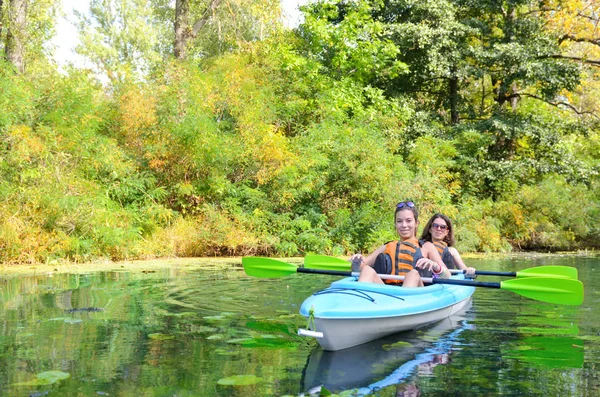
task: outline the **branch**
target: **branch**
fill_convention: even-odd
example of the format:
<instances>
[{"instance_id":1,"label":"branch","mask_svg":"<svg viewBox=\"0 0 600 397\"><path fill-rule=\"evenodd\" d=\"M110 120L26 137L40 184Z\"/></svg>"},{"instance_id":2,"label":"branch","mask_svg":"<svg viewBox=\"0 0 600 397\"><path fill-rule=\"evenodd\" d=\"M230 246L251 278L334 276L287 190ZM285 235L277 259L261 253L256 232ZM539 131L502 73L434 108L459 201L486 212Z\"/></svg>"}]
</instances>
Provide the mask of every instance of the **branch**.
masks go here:
<instances>
[{"instance_id":1,"label":"branch","mask_svg":"<svg viewBox=\"0 0 600 397\"><path fill-rule=\"evenodd\" d=\"M192 27L191 37L195 38L199 32L204 26L208 21L210 17L209 12L210 11L215 9L220 4L221 0L211 0L210 4L207 7L203 13L200 19L195 22L193 28Z\"/></svg>"},{"instance_id":2,"label":"branch","mask_svg":"<svg viewBox=\"0 0 600 397\"><path fill-rule=\"evenodd\" d=\"M528 97L542 101L548 104L558 108L564 106L570 109L577 114L581 116L586 115L590 115L600 120L600 116L592 111L581 111L571 104L567 102L559 101L561 102L552 102L547 100L543 98L532 94L524 93L519 93L520 96Z\"/></svg>"},{"instance_id":3,"label":"branch","mask_svg":"<svg viewBox=\"0 0 600 397\"><path fill-rule=\"evenodd\" d=\"M568 40L576 42L581 42L588 43L596 45L600 45L600 38L590 38L578 37L570 35L567 34L559 38L559 43L566 41L564 40Z\"/></svg>"},{"instance_id":4,"label":"branch","mask_svg":"<svg viewBox=\"0 0 600 397\"><path fill-rule=\"evenodd\" d=\"M580 12L578 12L577 15L583 18L588 19L594 22L599 22L599 18L598 17L594 17L589 15L586 15Z\"/></svg>"},{"instance_id":5,"label":"branch","mask_svg":"<svg viewBox=\"0 0 600 397\"><path fill-rule=\"evenodd\" d=\"M546 58L561 59L565 59L569 60L578 61L598 67L600 67L600 60L591 60L586 58L570 56L569 56L557 54L555 55L549 55L538 58Z\"/></svg>"}]
</instances>

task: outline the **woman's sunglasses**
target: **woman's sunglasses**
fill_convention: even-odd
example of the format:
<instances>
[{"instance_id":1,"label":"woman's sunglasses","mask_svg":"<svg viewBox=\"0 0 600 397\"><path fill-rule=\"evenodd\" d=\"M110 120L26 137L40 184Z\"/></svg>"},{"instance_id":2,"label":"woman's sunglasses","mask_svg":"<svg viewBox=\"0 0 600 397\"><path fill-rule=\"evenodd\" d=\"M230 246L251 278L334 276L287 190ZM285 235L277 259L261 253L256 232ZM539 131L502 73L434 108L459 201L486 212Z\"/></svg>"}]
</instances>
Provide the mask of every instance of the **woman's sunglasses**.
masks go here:
<instances>
[{"instance_id":1,"label":"woman's sunglasses","mask_svg":"<svg viewBox=\"0 0 600 397\"><path fill-rule=\"evenodd\" d=\"M409 208L414 208L415 206L415 204L413 202L409 201L405 202L401 202L396 205L396 208L400 209L405 207L405 206Z\"/></svg>"},{"instance_id":2,"label":"woman's sunglasses","mask_svg":"<svg viewBox=\"0 0 600 397\"><path fill-rule=\"evenodd\" d=\"M431 226L433 228L442 230L446 230L448 228L447 225L445 225L433 223Z\"/></svg>"}]
</instances>

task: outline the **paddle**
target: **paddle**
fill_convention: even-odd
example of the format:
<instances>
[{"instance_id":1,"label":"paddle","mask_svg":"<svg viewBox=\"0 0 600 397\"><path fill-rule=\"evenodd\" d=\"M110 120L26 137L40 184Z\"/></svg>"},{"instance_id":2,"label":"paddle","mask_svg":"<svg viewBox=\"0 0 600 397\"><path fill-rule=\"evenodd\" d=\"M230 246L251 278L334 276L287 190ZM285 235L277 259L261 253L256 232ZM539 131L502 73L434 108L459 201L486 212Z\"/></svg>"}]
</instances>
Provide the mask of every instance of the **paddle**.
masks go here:
<instances>
[{"instance_id":1,"label":"paddle","mask_svg":"<svg viewBox=\"0 0 600 397\"><path fill-rule=\"evenodd\" d=\"M515 272L499 272L480 270L475 271L475 275L484 275L521 278L530 277L548 277L578 279L578 273L576 268L568 266L539 266ZM350 262L346 260L334 257L322 255L306 255L304 262L304 266L310 268L328 270L350 270ZM453 274L464 273L464 270L452 269L451 271Z\"/></svg>"},{"instance_id":2,"label":"paddle","mask_svg":"<svg viewBox=\"0 0 600 397\"><path fill-rule=\"evenodd\" d=\"M500 272L476 270L475 275L486 275L508 277L524 278L533 277L538 277L570 279L578 279L578 273L576 268L568 266L540 266L536 267L530 268L515 272ZM465 270L453 269L449 271L454 274L465 273Z\"/></svg>"},{"instance_id":3,"label":"paddle","mask_svg":"<svg viewBox=\"0 0 600 397\"><path fill-rule=\"evenodd\" d=\"M577 280L570 279L535 277L527 277L520 279L513 279L499 283L487 282L479 282L468 280L436 279L422 278L423 283L460 285L464 286L505 289L532 299L556 304L573 305L580 305L583 301L583 284ZM245 257L241 259L245 271L249 276L268 278L282 277L296 273L304 273L323 274L341 276L358 276L360 273L354 272L316 269L297 267L291 264L268 258L256 257ZM383 279L403 279L403 276L379 275Z\"/></svg>"}]
</instances>

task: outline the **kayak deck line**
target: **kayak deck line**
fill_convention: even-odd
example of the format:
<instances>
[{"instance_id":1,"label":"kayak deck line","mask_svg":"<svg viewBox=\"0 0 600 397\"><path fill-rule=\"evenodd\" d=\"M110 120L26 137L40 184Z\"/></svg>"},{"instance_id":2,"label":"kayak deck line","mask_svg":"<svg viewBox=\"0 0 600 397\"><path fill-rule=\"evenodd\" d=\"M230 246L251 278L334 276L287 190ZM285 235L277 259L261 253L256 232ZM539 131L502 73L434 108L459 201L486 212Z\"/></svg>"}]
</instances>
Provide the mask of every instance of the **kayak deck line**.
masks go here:
<instances>
[{"instance_id":1,"label":"kayak deck line","mask_svg":"<svg viewBox=\"0 0 600 397\"><path fill-rule=\"evenodd\" d=\"M360 294L350 294L352 295L362 297L374 303L375 303L375 298L371 297L368 293L375 293L387 295L387 296L404 301L405 299L401 297L377 291L373 291L357 288L333 288L332 287L319 291L312 295L320 295L332 293L349 294L350 291L358 292Z\"/></svg>"},{"instance_id":2,"label":"kayak deck line","mask_svg":"<svg viewBox=\"0 0 600 397\"><path fill-rule=\"evenodd\" d=\"M317 295L321 295L327 291L332 294L337 294L335 293L364 297L362 295L357 295L341 292L342 291L356 291L374 293L379 293L372 291L357 289L353 289L329 288L313 294L313 296ZM342 317L336 316L336 319L343 320L353 320L363 318L373 319L378 318L382 318L389 317L386 315L374 315L370 314L370 315L363 317L351 316L353 317ZM421 311L413 311L406 314L415 315L421 314L429 312L429 310L423 310ZM378 304L376 299L363 297L372 303L376 305ZM324 315L320 316L316 315L313 315L314 318L326 319L331 318ZM386 294L383 294L392 298L396 298L402 301L407 301L403 298L402 298ZM456 303L451 303L444 306L440 306L439 309L444 309L455 304ZM443 284L441 287L444 288Z\"/></svg>"}]
</instances>

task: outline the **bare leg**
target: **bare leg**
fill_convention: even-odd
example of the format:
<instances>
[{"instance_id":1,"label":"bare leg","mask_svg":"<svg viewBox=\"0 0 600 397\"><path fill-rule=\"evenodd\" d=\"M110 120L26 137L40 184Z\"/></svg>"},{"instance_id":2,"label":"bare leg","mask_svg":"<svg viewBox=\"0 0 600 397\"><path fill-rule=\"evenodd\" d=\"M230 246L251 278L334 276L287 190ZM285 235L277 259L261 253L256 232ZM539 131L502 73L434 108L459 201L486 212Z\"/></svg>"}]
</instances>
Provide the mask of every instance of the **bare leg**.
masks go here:
<instances>
[{"instance_id":1,"label":"bare leg","mask_svg":"<svg viewBox=\"0 0 600 397\"><path fill-rule=\"evenodd\" d=\"M424 285L418 272L419 271L413 270L406 274L403 284L403 287L407 287L411 288L416 287L423 287Z\"/></svg>"},{"instance_id":2,"label":"bare leg","mask_svg":"<svg viewBox=\"0 0 600 397\"><path fill-rule=\"evenodd\" d=\"M377 274L373 268L369 266L364 266L361 271L360 274L358 281L361 282L366 282L383 284L382 280ZM417 275L418 277L418 272Z\"/></svg>"}]
</instances>

